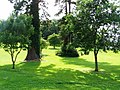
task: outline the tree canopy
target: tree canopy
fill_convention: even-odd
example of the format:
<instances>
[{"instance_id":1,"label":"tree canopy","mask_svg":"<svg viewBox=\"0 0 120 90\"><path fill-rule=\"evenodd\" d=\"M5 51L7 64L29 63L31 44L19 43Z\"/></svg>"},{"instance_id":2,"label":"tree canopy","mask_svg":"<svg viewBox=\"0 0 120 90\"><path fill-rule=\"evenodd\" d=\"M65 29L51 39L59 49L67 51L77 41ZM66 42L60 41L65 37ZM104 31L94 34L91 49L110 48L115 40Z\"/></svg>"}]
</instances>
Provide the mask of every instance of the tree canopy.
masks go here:
<instances>
[{"instance_id":1,"label":"tree canopy","mask_svg":"<svg viewBox=\"0 0 120 90\"><path fill-rule=\"evenodd\" d=\"M113 48L111 49L116 49L113 45L114 45L116 46L117 41L118 39L119 29L118 29L120 24L118 23L120 22L119 18L120 14L118 9L117 9L118 7L106 0L90 0L86 1L82 0L78 0L77 3L76 15L77 17L77 22L75 27L77 39L75 43L79 44L80 47L84 49L82 50L94 50L95 62L95 71L98 71L97 59L97 55L100 49L103 49L105 51L108 49ZM112 45L111 43L113 43L114 44Z\"/></svg>"},{"instance_id":2,"label":"tree canopy","mask_svg":"<svg viewBox=\"0 0 120 90\"><path fill-rule=\"evenodd\" d=\"M5 21L1 21L0 26L0 46L11 55L11 59L13 63L13 69L15 68L14 66L18 55L21 51L23 49L27 49L29 46L31 42L31 40L29 39L32 34L33 34L34 30L33 26L31 25L32 21L32 17L27 15L21 15L16 17L16 16L13 15L11 16Z\"/></svg>"}]
</instances>

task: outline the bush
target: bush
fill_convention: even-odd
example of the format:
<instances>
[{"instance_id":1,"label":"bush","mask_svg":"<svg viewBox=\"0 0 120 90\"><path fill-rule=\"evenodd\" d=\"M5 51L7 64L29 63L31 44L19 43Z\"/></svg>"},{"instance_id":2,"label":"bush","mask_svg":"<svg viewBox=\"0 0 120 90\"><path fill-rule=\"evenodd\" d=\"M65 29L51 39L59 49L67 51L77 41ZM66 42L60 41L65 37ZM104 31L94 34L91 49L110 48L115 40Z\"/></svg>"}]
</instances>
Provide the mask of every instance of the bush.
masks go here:
<instances>
[{"instance_id":1,"label":"bush","mask_svg":"<svg viewBox=\"0 0 120 90\"><path fill-rule=\"evenodd\" d=\"M66 46L63 45L61 48L62 49L55 54L62 57L79 57L79 55L76 49L77 48L73 48L75 47L73 46L70 44Z\"/></svg>"},{"instance_id":2,"label":"bush","mask_svg":"<svg viewBox=\"0 0 120 90\"><path fill-rule=\"evenodd\" d=\"M40 43L40 50L42 54L42 49L47 48L49 44L45 39L41 38Z\"/></svg>"},{"instance_id":3,"label":"bush","mask_svg":"<svg viewBox=\"0 0 120 90\"><path fill-rule=\"evenodd\" d=\"M60 39L58 34L53 33L53 34L48 37L48 40L50 44L51 45L54 47L55 50L55 46L59 45L60 43Z\"/></svg>"}]
</instances>

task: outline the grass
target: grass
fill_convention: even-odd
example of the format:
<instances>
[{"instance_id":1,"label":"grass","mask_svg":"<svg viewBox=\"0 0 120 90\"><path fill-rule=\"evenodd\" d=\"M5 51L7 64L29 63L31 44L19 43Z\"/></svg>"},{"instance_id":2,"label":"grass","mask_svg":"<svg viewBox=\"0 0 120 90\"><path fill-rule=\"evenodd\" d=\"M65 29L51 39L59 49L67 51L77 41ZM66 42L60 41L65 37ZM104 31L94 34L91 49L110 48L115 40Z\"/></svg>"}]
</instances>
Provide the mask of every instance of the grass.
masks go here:
<instances>
[{"instance_id":1,"label":"grass","mask_svg":"<svg viewBox=\"0 0 120 90\"><path fill-rule=\"evenodd\" d=\"M26 62L28 63L23 62L24 59L26 55L26 53L24 50L19 56L16 65L16 69L14 70L11 69L12 65L9 54L5 52L2 50L0 50L0 89L3 90L52 90L50 89L57 90L120 90L120 65L120 59L119 61L120 54L115 54L111 52L107 53L100 52L98 56L99 61L99 65L100 71L96 73L95 71L94 73L94 60L93 53L89 53L91 54L86 56L81 56L78 58L73 58L61 57L55 56L55 51L56 53L57 49L54 50L54 49L49 48L44 50L43 51L44 56L42 61L40 62Z\"/></svg>"}]
</instances>

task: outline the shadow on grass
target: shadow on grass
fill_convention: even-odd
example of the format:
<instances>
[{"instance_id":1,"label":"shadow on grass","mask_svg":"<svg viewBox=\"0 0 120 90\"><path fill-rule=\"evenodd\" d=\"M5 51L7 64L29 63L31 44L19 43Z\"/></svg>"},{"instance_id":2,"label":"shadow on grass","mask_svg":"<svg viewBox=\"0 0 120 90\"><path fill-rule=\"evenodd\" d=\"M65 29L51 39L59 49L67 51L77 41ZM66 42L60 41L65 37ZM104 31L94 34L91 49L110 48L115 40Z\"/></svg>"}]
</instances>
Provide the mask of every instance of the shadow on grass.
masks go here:
<instances>
[{"instance_id":1,"label":"shadow on grass","mask_svg":"<svg viewBox=\"0 0 120 90\"><path fill-rule=\"evenodd\" d=\"M94 71L94 69L95 63L93 62L91 62L85 59L81 58L74 58L62 57L61 61L62 61L66 64L76 65L81 66L83 66L87 68L88 67L89 68L93 68ZM98 66L101 71L102 68L103 71L112 72L112 71L118 73L116 72L120 71L120 66L116 65L111 65L110 63L104 62L99 62L98 60Z\"/></svg>"},{"instance_id":2,"label":"shadow on grass","mask_svg":"<svg viewBox=\"0 0 120 90\"><path fill-rule=\"evenodd\" d=\"M60 47L55 46L57 47L53 48L55 47L49 47L50 50L60 50Z\"/></svg>"},{"instance_id":3,"label":"shadow on grass","mask_svg":"<svg viewBox=\"0 0 120 90\"><path fill-rule=\"evenodd\" d=\"M70 69L59 69L54 67L57 65L51 64L47 66L39 66L42 64L39 62L26 62L28 63L23 63L17 64L16 69L14 70L11 69L11 65L8 65L0 66L0 86L1 90L40 90L48 89L63 90L107 90L105 89L112 90L119 90L120 84L120 74L116 72L120 72L120 66L111 65L108 63L101 63L102 66L105 71L96 73L94 72L84 72L76 70ZM65 60L64 62L71 64L79 65L86 64L85 66L88 67L92 67L93 63L89 62L85 60L80 59L82 61L80 62L75 63L73 59L69 62ZM111 68L112 69L107 72L106 71ZM115 71L113 70L114 68L115 70ZM79 59L77 60L79 61ZM88 63L90 64L87 64Z\"/></svg>"},{"instance_id":4,"label":"shadow on grass","mask_svg":"<svg viewBox=\"0 0 120 90\"><path fill-rule=\"evenodd\" d=\"M69 64L76 65L83 66L91 68L94 68L94 62L90 62L85 59L81 58L77 57L79 58L72 58L66 57L62 57L62 59L61 59L64 63Z\"/></svg>"}]
</instances>

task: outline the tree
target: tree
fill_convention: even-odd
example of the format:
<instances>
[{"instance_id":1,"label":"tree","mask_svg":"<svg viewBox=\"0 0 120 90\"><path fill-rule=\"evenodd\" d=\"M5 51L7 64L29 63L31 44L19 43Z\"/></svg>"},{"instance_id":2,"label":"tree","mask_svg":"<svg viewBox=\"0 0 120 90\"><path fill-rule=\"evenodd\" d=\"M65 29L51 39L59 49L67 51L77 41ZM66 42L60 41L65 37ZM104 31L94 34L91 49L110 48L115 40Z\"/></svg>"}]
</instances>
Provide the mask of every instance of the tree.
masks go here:
<instances>
[{"instance_id":1,"label":"tree","mask_svg":"<svg viewBox=\"0 0 120 90\"><path fill-rule=\"evenodd\" d=\"M11 58L13 65L12 69L15 69L15 63L17 59L17 57L21 51L23 49L27 49L30 43L31 43L31 39L30 41L29 38L33 33L34 28L33 27L31 24L32 20L31 16L23 15L19 15L21 16L13 16L9 17L6 21L2 21L0 24L0 46L7 52L11 55Z\"/></svg>"},{"instance_id":2,"label":"tree","mask_svg":"<svg viewBox=\"0 0 120 90\"><path fill-rule=\"evenodd\" d=\"M33 48L29 48L28 51L27 55L25 60L28 61L35 60L39 60L40 56L40 28L39 30L40 26L39 13L39 0L32 0L30 10L30 15L34 16L33 17L32 22L32 24L34 28L34 33L30 38L30 39L32 42L30 46Z\"/></svg>"},{"instance_id":3,"label":"tree","mask_svg":"<svg viewBox=\"0 0 120 90\"><path fill-rule=\"evenodd\" d=\"M47 40L48 36L54 33L57 34L59 33L58 22L57 20L45 20L40 22L40 26L41 28L40 29L42 33L42 37Z\"/></svg>"},{"instance_id":4,"label":"tree","mask_svg":"<svg viewBox=\"0 0 120 90\"><path fill-rule=\"evenodd\" d=\"M51 45L54 47L55 50L55 46L60 44L60 40L58 35L54 33L48 37L48 40L50 44Z\"/></svg>"},{"instance_id":5,"label":"tree","mask_svg":"<svg viewBox=\"0 0 120 90\"><path fill-rule=\"evenodd\" d=\"M59 21L60 35L60 36L63 41L63 46L62 44L61 49L56 55L63 56L66 57L64 56L71 57L78 57L79 55L73 43L74 37L74 30L75 26L74 23L76 23L76 18L71 14L68 15L64 17Z\"/></svg>"},{"instance_id":6,"label":"tree","mask_svg":"<svg viewBox=\"0 0 120 90\"><path fill-rule=\"evenodd\" d=\"M46 40L42 38L41 38L40 42L41 48L40 47L41 54L43 49L48 47L49 43L46 41L48 40Z\"/></svg>"},{"instance_id":7,"label":"tree","mask_svg":"<svg viewBox=\"0 0 120 90\"><path fill-rule=\"evenodd\" d=\"M59 14L63 13L64 9L65 11L65 15L67 15L68 11L67 6L68 8L67 1L68 0L55 0L55 4L56 6L59 5L60 9L61 10L57 11L59 12L54 15L61 15Z\"/></svg>"},{"instance_id":8,"label":"tree","mask_svg":"<svg viewBox=\"0 0 120 90\"><path fill-rule=\"evenodd\" d=\"M56 15L58 15L62 13L63 13L64 9L65 11L65 15L72 13L71 12L71 4L75 5L77 3L75 1L69 0L55 0L55 5L59 5L60 9Z\"/></svg>"},{"instance_id":9,"label":"tree","mask_svg":"<svg viewBox=\"0 0 120 90\"><path fill-rule=\"evenodd\" d=\"M56 2L60 7L60 11L55 15L58 15L62 13L64 9L65 11L65 15L60 21L60 31L61 29L60 33L63 32L63 34L61 34L63 39L63 44L61 48L66 47L66 48L63 49L66 49L66 50L63 50L62 48L61 53L66 53L63 51L70 51L68 50L67 49L67 45L69 46L69 44L71 44L72 31L71 33L72 30L71 29L72 26L71 25L73 24L69 23L68 19L69 19L71 23L71 20L70 20L72 16L70 15L71 13L71 5L74 4L74 5L77 3L71 0L56 0Z\"/></svg>"},{"instance_id":10,"label":"tree","mask_svg":"<svg viewBox=\"0 0 120 90\"><path fill-rule=\"evenodd\" d=\"M16 15L19 15L21 13L25 13L29 15L32 15L33 16L32 20L32 24L34 28L34 33L30 38L30 39L32 42L30 46L33 48L29 48L28 51L27 55L25 60L28 61L35 60L39 60L40 58L40 53L41 55L40 48L40 36L41 38L40 33L40 26L39 11L39 5L41 6L41 10L43 10L43 16L44 14L45 16L49 14L46 14L46 11L44 11L45 9L43 8L46 8L45 1L43 0L7 0L14 4L14 7Z\"/></svg>"},{"instance_id":11,"label":"tree","mask_svg":"<svg viewBox=\"0 0 120 90\"><path fill-rule=\"evenodd\" d=\"M52 21L51 19L51 22L49 26L49 30L51 31L51 34L56 33L54 34L59 34L59 33L58 20L53 19Z\"/></svg>"},{"instance_id":12,"label":"tree","mask_svg":"<svg viewBox=\"0 0 120 90\"><path fill-rule=\"evenodd\" d=\"M119 25L119 16L120 14L117 8L119 8L118 7L111 3L110 4L108 0L88 0L86 1L82 0L78 0L77 5L77 11L76 9L77 16L77 20L76 24L75 29L77 40L75 40L78 45L79 42L79 46L84 49L82 50L89 51L94 50L95 66L95 71L98 71L98 63L97 56L100 49L103 49L105 51L110 48L110 47L115 48L113 45L111 46L111 42L114 41L113 43L115 44L115 42L113 38L116 37L119 31L118 29ZM114 33L116 34L113 34Z\"/></svg>"}]
</instances>

